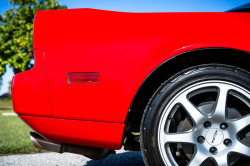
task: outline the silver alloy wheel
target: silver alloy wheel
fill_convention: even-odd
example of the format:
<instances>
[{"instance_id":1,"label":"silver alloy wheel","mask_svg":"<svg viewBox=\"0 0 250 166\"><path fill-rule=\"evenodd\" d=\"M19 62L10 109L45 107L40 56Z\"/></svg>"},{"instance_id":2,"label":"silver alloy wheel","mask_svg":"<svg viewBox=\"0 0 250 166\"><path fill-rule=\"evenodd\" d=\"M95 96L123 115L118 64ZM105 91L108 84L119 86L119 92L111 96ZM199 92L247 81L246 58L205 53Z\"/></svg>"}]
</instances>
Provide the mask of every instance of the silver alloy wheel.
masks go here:
<instances>
[{"instance_id":1,"label":"silver alloy wheel","mask_svg":"<svg viewBox=\"0 0 250 166\"><path fill-rule=\"evenodd\" d=\"M170 143L186 143L195 145L194 148L194 153L188 165L193 166L198 166L208 158L212 158L220 166L228 166L228 153L233 152L238 153L248 157L250 156L250 148L238 140L238 133L247 126L250 124L250 116L247 115L237 119L228 119L226 115L226 107L227 97L229 93L242 101L250 108L249 100L250 102L250 92L238 85L229 82L213 80L215 81L206 81L195 84L186 88L173 97L173 99L168 103L163 112L159 123L158 134L158 144L161 156L166 166L167 165L178 165L171 154L169 146ZM193 128L189 131L183 132L171 133L168 131L169 125L169 120L173 116L176 105L181 105L187 112L193 124ZM217 91L218 94L216 103L213 111L209 114L203 114L189 100L190 96L195 94L204 92L205 91ZM222 142L226 139L230 139L232 143L229 147ZM197 141L199 136L203 136L206 140L202 144ZM207 121L211 122L211 128L206 128L202 125ZM221 130L220 125L225 122L228 126L226 130ZM216 147L217 153L213 154L209 151L211 147Z\"/></svg>"}]
</instances>

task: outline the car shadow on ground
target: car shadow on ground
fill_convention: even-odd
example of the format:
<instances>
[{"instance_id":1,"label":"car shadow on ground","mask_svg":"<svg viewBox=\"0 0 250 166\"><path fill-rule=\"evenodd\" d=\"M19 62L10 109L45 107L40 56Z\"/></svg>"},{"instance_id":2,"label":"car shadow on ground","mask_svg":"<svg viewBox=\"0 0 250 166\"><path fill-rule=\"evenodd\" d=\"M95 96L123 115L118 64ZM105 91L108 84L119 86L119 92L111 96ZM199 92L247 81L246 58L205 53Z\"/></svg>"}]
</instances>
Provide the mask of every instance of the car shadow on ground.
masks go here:
<instances>
[{"instance_id":1,"label":"car shadow on ground","mask_svg":"<svg viewBox=\"0 0 250 166\"><path fill-rule=\"evenodd\" d=\"M105 158L100 160L94 160L86 161L88 162L84 165L82 166L128 166L126 165L133 166L145 166L141 153L142 152L136 152L132 151L130 152L120 153L113 155L115 154L112 154Z\"/></svg>"}]
</instances>

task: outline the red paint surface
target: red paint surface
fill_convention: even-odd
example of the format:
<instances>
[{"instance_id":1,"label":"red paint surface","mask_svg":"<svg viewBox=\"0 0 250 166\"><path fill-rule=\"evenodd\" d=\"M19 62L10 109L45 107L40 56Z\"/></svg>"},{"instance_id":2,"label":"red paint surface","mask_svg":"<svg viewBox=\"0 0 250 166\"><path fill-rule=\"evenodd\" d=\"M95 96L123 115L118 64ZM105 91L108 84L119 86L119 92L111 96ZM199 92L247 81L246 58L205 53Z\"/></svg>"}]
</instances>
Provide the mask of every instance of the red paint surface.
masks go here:
<instances>
[{"instance_id":1,"label":"red paint surface","mask_svg":"<svg viewBox=\"0 0 250 166\"><path fill-rule=\"evenodd\" d=\"M64 119L59 119L42 117L26 116L19 116L22 120L28 124L33 130L37 132L46 139L53 142L60 142L72 144L83 145L87 146L104 148L113 149L121 149L121 144L123 133L124 124L114 123L97 122L87 121L72 120Z\"/></svg>"},{"instance_id":2,"label":"red paint surface","mask_svg":"<svg viewBox=\"0 0 250 166\"><path fill-rule=\"evenodd\" d=\"M13 108L14 110L17 114L26 115L41 116L52 117L51 106L50 101L48 84L46 68L45 59L42 51L40 50L36 50L34 51L35 57L35 66L30 70L17 74L13 77L12 90L12 94Z\"/></svg>"},{"instance_id":3,"label":"red paint surface","mask_svg":"<svg viewBox=\"0 0 250 166\"><path fill-rule=\"evenodd\" d=\"M47 139L53 141L72 143L82 143L89 146L118 148L118 141L120 145L123 126L131 102L136 92L143 81L157 66L171 57L183 52L199 48L218 47L232 48L250 52L249 32L250 26L250 13L128 13L96 10L92 9L71 9L68 10L40 11L36 13L34 28L34 49L39 49L44 52L48 77L48 85L46 78L44 57L35 52L36 66L31 70L18 74L14 77L13 92L14 110L20 115L52 116L49 101L50 95L53 118L26 117L20 116L24 121ZM69 84L67 80L68 74L78 72L96 72L100 74L100 82L96 84ZM112 134L109 137L106 133ZM84 130L89 134L84 134Z\"/></svg>"},{"instance_id":4,"label":"red paint surface","mask_svg":"<svg viewBox=\"0 0 250 166\"><path fill-rule=\"evenodd\" d=\"M58 118L124 123L129 106L138 88L149 73L160 64L169 58L179 53L189 50L205 47L227 47L250 51L250 45L249 41L250 17L250 13L128 13L96 10L92 9L75 9L69 10L40 11L36 14L34 30L34 48L41 49L45 52L51 96L53 117ZM67 84L67 75L71 72L99 72L101 81L97 84ZM65 20L70 20L70 23L65 23Z\"/></svg>"}]
</instances>

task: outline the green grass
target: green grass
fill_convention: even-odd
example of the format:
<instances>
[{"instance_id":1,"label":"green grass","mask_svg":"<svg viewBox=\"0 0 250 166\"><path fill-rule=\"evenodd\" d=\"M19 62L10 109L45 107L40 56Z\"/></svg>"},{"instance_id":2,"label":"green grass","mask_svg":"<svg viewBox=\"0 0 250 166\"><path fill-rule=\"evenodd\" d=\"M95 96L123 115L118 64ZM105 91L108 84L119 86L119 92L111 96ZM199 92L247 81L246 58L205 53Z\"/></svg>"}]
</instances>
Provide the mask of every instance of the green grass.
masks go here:
<instances>
[{"instance_id":1,"label":"green grass","mask_svg":"<svg viewBox=\"0 0 250 166\"><path fill-rule=\"evenodd\" d=\"M30 134L29 134L32 129L25 124L18 116L2 116L3 111L4 112L12 112L12 103L10 99L0 99L0 155L17 154L25 154L32 153L45 152L43 151L35 148L32 143L30 139Z\"/></svg>"},{"instance_id":2,"label":"green grass","mask_svg":"<svg viewBox=\"0 0 250 166\"><path fill-rule=\"evenodd\" d=\"M13 111L12 101L11 98L0 98L0 111L9 112L9 111Z\"/></svg>"}]
</instances>

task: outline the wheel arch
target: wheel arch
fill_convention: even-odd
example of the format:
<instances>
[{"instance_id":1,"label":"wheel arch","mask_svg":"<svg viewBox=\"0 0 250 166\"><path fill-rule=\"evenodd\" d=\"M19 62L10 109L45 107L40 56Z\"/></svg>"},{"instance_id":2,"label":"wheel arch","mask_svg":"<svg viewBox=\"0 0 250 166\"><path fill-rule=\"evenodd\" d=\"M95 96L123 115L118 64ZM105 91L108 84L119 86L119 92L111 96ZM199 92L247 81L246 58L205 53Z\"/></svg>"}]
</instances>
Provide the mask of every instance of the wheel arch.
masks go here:
<instances>
[{"instance_id":1,"label":"wheel arch","mask_svg":"<svg viewBox=\"0 0 250 166\"><path fill-rule=\"evenodd\" d=\"M139 131L142 116L145 108L149 100L154 93L162 83L175 74L183 70L193 66L204 64L213 63L217 63L229 65L236 66L245 70L250 71L250 65L247 63L250 62L250 53L242 50L230 48L220 47L212 47L208 48L204 48L196 49L178 54L168 59L155 68L145 79L140 86L137 91L130 105L129 110L126 117L126 121L125 132L134 132Z\"/></svg>"}]
</instances>

